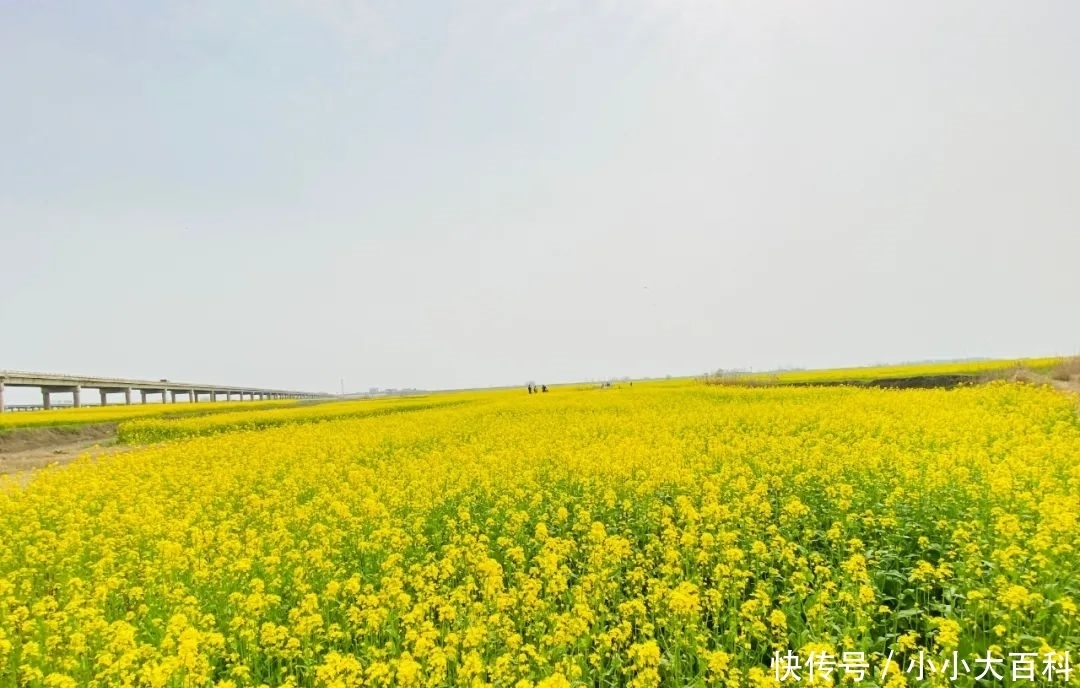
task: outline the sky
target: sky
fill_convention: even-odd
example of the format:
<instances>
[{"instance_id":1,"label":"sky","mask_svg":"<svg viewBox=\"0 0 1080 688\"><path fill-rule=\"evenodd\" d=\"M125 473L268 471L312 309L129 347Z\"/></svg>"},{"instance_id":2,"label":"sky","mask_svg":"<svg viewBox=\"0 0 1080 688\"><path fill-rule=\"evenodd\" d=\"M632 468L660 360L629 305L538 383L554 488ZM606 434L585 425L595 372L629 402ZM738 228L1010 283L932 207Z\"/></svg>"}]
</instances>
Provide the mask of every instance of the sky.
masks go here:
<instances>
[{"instance_id":1,"label":"sky","mask_svg":"<svg viewBox=\"0 0 1080 688\"><path fill-rule=\"evenodd\" d=\"M449 388L703 373L721 368L825 367L936 359L1080 353L1080 3L997 0L832 1L682 0L507 1L326 0L25 2L0 0L0 368L330 391L386 387Z\"/></svg>"}]
</instances>

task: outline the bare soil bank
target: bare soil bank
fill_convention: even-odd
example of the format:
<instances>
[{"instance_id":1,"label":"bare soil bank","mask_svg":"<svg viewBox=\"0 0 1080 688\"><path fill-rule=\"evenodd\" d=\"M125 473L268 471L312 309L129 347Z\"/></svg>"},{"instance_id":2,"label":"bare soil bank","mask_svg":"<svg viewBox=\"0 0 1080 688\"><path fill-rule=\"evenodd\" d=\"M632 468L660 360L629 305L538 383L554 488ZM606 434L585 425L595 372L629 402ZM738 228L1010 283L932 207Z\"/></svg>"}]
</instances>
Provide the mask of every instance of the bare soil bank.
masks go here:
<instances>
[{"instance_id":1,"label":"bare soil bank","mask_svg":"<svg viewBox=\"0 0 1080 688\"><path fill-rule=\"evenodd\" d=\"M0 433L0 455L42 448L46 448L92 440L103 441L114 439L116 435L117 423L106 423L104 424L61 426L52 426L36 428L16 428Z\"/></svg>"},{"instance_id":2,"label":"bare soil bank","mask_svg":"<svg viewBox=\"0 0 1080 688\"><path fill-rule=\"evenodd\" d=\"M99 454L116 452L124 448L114 446L116 435L116 423L104 424L31 428L17 428L0 434L0 474L13 473L42 467L55 463L66 463L85 453Z\"/></svg>"}]
</instances>

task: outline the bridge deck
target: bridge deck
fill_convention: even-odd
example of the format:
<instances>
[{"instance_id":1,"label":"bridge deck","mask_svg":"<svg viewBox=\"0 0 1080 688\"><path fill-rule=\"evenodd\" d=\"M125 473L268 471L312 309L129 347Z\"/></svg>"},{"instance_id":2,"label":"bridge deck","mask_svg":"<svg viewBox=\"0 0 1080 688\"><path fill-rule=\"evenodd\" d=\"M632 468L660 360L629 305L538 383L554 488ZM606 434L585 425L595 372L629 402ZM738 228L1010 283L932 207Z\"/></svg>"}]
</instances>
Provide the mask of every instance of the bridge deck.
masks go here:
<instances>
[{"instance_id":1,"label":"bridge deck","mask_svg":"<svg viewBox=\"0 0 1080 688\"><path fill-rule=\"evenodd\" d=\"M18 371L0 370L0 412L5 411L3 393L5 387L36 387L42 389L43 408L52 408L50 394L69 392L74 394L73 406L81 406L80 393L82 389L96 389L100 391L102 405L106 404L108 393L125 393L126 403L131 403L131 392L139 391L145 404L147 394L161 394L163 404L170 393L175 404L177 394L187 394L193 402L202 394L209 395L212 402L220 393L230 398L234 394L239 394L242 401L245 395L251 398L318 398L332 396L327 394L245 386L193 383L161 379L155 380L86 376Z\"/></svg>"}]
</instances>

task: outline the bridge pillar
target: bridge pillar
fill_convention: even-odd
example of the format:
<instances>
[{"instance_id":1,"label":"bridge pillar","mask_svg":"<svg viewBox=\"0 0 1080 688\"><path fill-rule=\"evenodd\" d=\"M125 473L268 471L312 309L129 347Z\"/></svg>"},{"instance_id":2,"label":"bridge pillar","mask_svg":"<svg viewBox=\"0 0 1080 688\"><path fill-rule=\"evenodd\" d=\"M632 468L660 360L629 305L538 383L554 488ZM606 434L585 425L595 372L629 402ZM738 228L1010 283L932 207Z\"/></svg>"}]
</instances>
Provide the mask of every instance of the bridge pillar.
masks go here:
<instances>
[{"instance_id":1,"label":"bridge pillar","mask_svg":"<svg viewBox=\"0 0 1080 688\"><path fill-rule=\"evenodd\" d=\"M211 390L209 395L210 397L210 401L212 402L216 402L217 400L217 394L216 390Z\"/></svg>"},{"instance_id":2,"label":"bridge pillar","mask_svg":"<svg viewBox=\"0 0 1080 688\"><path fill-rule=\"evenodd\" d=\"M81 386L77 386L72 389L73 399L73 405L76 409L81 407Z\"/></svg>"},{"instance_id":3,"label":"bridge pillar","mask_svg":"<svg viewBox=\"0 0 1080 688\"><path fill-rule=\"evenodd\" d=\"M146 405L147 401L147 394L146 390L138 390L140 391L141 399L141 403Z\"/></svg>"},{"instance_id":4,"label":"bridge pillar","mask_svg":"<svg viewBox=\"0 0 1080 688\"><path fill-rule=\"evenodd\" d=\"M4 400L4 393L5 385L3 381L4 380L0 380L0 413L3 413L5 411Z\"/></svg>"},{"instance_id":5,"label":"bridge pillar","mask_svg":"<svg viewBox=\"0 0 1080 688\"><path fill-rule=\"evenodd\" d=\"M43 387L41 389L43 400L43 407L45 410L49 410L52 408L51 401L51 393L48 389Z\"/></svg>"},{"instance_id":6,"label":"bridge pillar","mask_svg":"<svg viewBox=\"0 0 1080 688\"><path fill-rule=\"evenodd\" d=\"M168 403L168 396L169 390L165 389L161 390L162 402L164 404Z\"/></svg>"},{"instance_id":7,"label":"bridge pillar","mask_svg":"<svg viewBox=\"0 0 1080 688\"><path fill-rule=\"evenodd\" d=\"M124 390L125 398L125 404L130 405L132 402L132 388L128 388Z\"/></svg>"},{"instance_id":8,"label":"bridge pillar","mask_svg":"<svg viewBox=\"0 0 1080 688\"><path fill-rule=\"evenodd\" d=\"M100 406L107 406L107 391L102 389L103 390L99 390L100 402Z\"/></svg>"}]
</instances>

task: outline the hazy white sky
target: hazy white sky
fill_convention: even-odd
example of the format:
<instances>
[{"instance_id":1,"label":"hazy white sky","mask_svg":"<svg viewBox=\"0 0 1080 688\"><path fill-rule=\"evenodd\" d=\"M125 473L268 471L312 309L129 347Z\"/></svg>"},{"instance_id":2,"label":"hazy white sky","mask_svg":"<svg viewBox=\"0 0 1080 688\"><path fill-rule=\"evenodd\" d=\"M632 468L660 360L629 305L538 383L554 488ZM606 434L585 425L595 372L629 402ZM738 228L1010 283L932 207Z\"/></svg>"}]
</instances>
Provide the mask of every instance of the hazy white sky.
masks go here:
<instances>
[{"instance_id":1,"label":"hazy white sky","mask_svg":"<svg viewBox=\"0 0 1080 688\"><path fill-rule=\"evenodd\" d=\"M1080 3L1000 0L873 2L610 0L415 2L360 0L262 0L246 2L0 2L0 367L328 390L389 386L448 387L701 372L720 367L832 366L935 358L1080 353Z\"/></svg>"}]
</instances>

